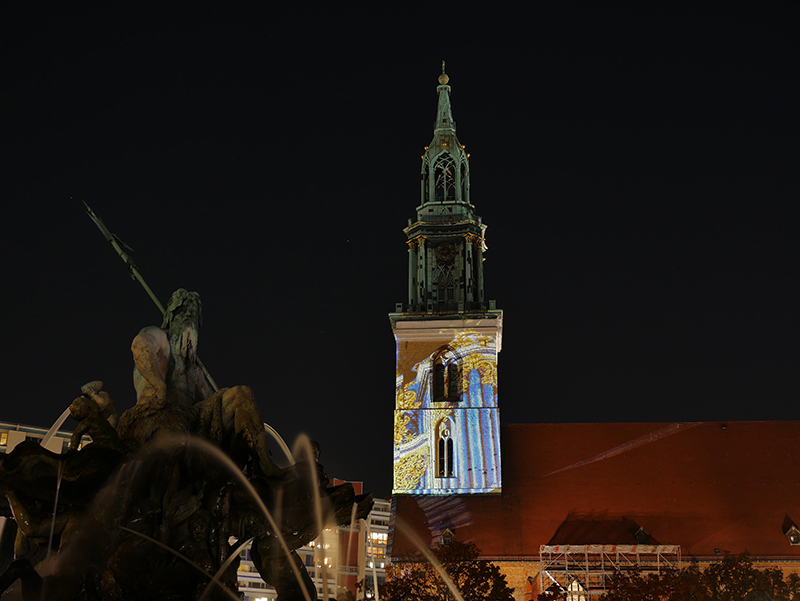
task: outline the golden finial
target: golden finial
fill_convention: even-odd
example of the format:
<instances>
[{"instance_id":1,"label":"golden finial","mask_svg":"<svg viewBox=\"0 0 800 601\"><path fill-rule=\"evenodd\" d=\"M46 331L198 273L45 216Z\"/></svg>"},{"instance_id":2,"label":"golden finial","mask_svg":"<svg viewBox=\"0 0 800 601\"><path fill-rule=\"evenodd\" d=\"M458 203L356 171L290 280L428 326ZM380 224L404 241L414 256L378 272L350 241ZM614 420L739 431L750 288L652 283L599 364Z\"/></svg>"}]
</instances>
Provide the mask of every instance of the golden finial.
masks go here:
<instances>
[{"instance_id":1,"label":"golden finial","mask_svg":"<svg viewBox=\"0 0 800 601\"><path fill-rule=\"evenodd\" d=\"M442 64L442 73L439 77L438 80L441 85L445 85L448 83L449 79L445 72L445 62L443 59Z\"/></svg>"}]
</instances>

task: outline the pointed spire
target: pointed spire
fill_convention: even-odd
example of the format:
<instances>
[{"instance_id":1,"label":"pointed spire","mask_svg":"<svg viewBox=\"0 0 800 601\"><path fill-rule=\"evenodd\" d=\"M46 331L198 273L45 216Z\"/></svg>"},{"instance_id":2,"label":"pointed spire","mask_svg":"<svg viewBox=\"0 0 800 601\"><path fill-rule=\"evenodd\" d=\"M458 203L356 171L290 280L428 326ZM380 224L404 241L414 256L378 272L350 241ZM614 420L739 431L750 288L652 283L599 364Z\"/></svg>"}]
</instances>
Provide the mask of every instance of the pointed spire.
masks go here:
<instances>
[{"instance_id":1,"label":"pointed spire","mask_svg":"<svg viewBox=\"0 0 800 601\"><path fill-rule=\"evenodd\" d=\"M437 118L432 139L421 158L420 203L416 208L416 216L404 230L408 238L409 250L409 300L407 306L411 312L438 313L457 311L485 310L483 275L484 225L471 202L469 156L457 138L451 108L449 79L442 64L442 72L439 76Z\"/></svg>"},{"instance_id":2,"label":"pointed spire","mask_svg":"<svg viewBox=\"0 0 800 601\"><path fill-rule=\"evenodd\" d=\"M434 128L434 133L450 133L455 134L455 122L453 119L450 101L450 95L451 87L447 85L449 81L449 77L445 72L445 62L443 59L442 64L442 73L438 79L440 85L437 88L439 95L437 118Z\"/></svg>"},{"instance_id":3,"label":"pointed spire","mask_svg":"<svg viewBox=\"0 0 800 601\"><path fill-rule=\"evenodd\" d=\"M447 207L447 212L452 214L455 209L460 213L467 212L469 204L469 163L467 153L456 137L456 126L451 110L449 78L445 71L445 64L442 60L442 72L438 79L439 83L437 90L439 95L436 121L434 125L433 137L422 158L422 169L421 206L431 203L460 203L457 208L453 206ZM426 210L425 216L429 216L430 211ZM441 206L433 211L443 210Z\"/></svg>"}]
</instances>

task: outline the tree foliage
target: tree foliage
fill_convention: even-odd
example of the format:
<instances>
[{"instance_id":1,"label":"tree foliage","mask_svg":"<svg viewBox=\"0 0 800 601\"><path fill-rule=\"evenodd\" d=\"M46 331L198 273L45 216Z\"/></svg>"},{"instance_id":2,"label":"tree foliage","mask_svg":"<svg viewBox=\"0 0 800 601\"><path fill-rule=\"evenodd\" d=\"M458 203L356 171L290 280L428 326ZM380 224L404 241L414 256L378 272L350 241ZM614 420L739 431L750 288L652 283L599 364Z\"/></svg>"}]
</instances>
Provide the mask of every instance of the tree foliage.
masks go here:
<instances>
[{"instance_id":1,"label":"tree foliage","mask_svg":"<svg viewBox=\"0 0 800 601\"><path fill-rule=\"evenodd\" d=\"M435 549L434 553L444 569L466 601L513 601L513 589L508 587L505 577L496 565L490 562L478 559L480 551L474 543L462 543L453 541L447 545ZM454 597L447 585L433 566L419 553L406 562L394 564L387 571L387 580L380 591L381 599L387 601L452 601Z\"/></svg>"},{"instance_id":2,"label":"tree foliage","mask_svg":"<svg viewBox=\"0 0 800 601\"><path fill-rule=\"evenodd\" d=\"M713 563L701 571L695 565L680 570L672 568L662 570L660 574L644 574L640 571L624 572L617 571L612 578L605 594L601 597L601 601L759 601L763 599L772 599L776 601L800 601L800 577L796 574L791 574L785 578L781 569L775 567L756 569L749 555L745 553L740 555L726 555L721 561ZM544 594L539 596L540 600L559 598Z\"/></svg>"}]
</instances>

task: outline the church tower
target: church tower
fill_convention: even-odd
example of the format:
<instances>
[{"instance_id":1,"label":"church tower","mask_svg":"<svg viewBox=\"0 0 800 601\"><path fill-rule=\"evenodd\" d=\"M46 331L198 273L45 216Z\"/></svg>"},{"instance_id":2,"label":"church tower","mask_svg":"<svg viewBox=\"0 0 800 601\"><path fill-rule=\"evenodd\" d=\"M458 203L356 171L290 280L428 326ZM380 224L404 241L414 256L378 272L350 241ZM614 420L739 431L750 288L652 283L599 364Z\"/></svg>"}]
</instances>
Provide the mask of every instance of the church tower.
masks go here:
<instances>
[{"instance_id":1,"label":"church tower","mask_svg":"<svg viewBox=\"0 0 800 601\"><path fill-rule=\"evenodd\" d=\"M450 100L451 87L443 66L438 88L438 106L433 138L422 157L420 203L405 229L409 259L407 304L398 303L395 313L389 315L396 342L396 403L394 421L394 494L460 494L501 492L499 413L497 401L497 354L501 348L502 312L485 300L483 272L486 228L471 202L469 156L458 140Z\"/></svg>"}]
</instances>

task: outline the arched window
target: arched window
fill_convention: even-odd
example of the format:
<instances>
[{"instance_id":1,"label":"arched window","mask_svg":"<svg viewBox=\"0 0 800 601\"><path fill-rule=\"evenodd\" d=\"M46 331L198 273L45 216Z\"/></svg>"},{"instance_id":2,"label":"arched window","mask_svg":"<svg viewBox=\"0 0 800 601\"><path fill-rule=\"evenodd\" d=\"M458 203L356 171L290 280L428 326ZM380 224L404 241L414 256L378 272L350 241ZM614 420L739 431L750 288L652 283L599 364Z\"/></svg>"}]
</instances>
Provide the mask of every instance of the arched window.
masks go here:
<instances>
[{"instance_id":1,"label":"arched window","mask_svg":"<svg viewBox=\"0 0 800 601\"><path fill-rule=\"evenodd\" d=\"M458 402L460 399L461 387L461 374L459 361L456 355L448 345L439 349L432 358L431 375L431 400L442 402Z\"/></svg>"},{"instance_id":2,"label":"arched window","mask_svg":"<svg viewBox=\"0 0 800 601\"><path fill-rule=\"evenodd\" d=\"M434 274L437 292L437 299L439 304L444 305L447 309L447 305L455 302L455 290L454 265L450 264L440 264L435 267Z\"/></svg>"},{"instance_id":3,"label":"arched window","mask_svg":"<svg viewBox=\"0 0 800 601\"><path fill-rule=\"evenodd\" d=\"M451 478L455 476L455 459L452 421L446 419L441 422L438 429L437 460L437 477L444 478Z\"/></svg>"},{"instance_id":4,"label":"arched window","mask_svg":"<svg viewBox=\"0 0 800 601\"><path fill-rule=\"evenodd\" d=\"M452 157L448 154L443 154L436 160L434 169L435 197L435 201L455 200L455 168Z\"/></svg>"},{"instance_id":5,"label":"arched window","mask_svg":"<svg viewBox=\"0 0 800 601\"><path fill-rule=\"evenodd\" d=\"M433 364L433 383L432 390L433 400L437 401L440 400L445 400L445 366L443 362L440 361Z\"/></svg>"},{"instance_id":6,"label":"arched window","mask_svg":"<svg viewBox=\"0 0 800 601\"><path fill-rule=\"evenodd\" d=\"M448 375L448 390L447 394L448 400L458 400L460 391L460 372L459 365L456 361L452 361L447 365Z\"/></svg>"}]
</instances>

